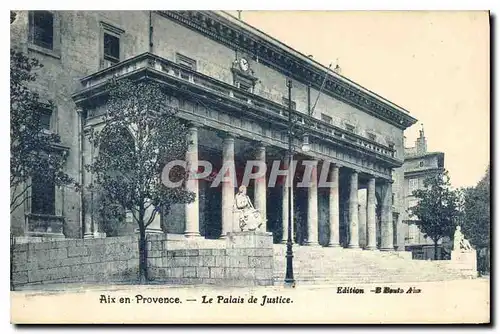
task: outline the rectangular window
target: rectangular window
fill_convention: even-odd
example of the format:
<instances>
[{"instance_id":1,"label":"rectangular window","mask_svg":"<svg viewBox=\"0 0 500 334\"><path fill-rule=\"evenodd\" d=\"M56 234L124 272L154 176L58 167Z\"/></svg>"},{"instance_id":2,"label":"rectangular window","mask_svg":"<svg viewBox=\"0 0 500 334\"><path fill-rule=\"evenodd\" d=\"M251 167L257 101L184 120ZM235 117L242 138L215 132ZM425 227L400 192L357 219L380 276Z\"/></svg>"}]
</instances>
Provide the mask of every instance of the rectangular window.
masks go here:
<instances>
[{"instance_id":1,"label":"rectangular window","mask_svg":"<svg viewBox=\"0 0 500 334\"><path fill-rule=\"evenodd\" d=\"M419 185L418 180L418 178L413 178L409 179L409 184L408 191L409 191L408 195L412 195L413 191L417 190Z\"/></svg>"},{"instance_id":2,"label":"rectangular window","mask_svg":"<svg viewBox=\"0 0 500 334\"><path fill-rule=\"evenodd\" d=\"M410 209L418 205L418 200L416 199L411 199L409 200L408 201L408 215L409 219L415 220L413 219L418 219L417 217L412 214Z\"/></svg>"},{"instance_id":3,"label":"rectangular window","mask_svg":"<svg viewBox=\"0 0 500 334\"><path fill-rule=\"evenodd\" d=\"M120 40L117 36L106 33L104 33L104 59L114 64L119 62L120 60Z\"/></svg>"},{"instance_id":4,"label":"rectangular window","mask_svg":"<svg viewBox=\"0 0 500 334\"><path fill-rule=\"evenodd\" d=\"M177 63L181 66L187 68L191 70L196 71L196 60L190 58L179 53L177 53L176 56Z\"/></svg>"},{"instance_id":5,"label":"rectangular window","mask_svg":"<svg viewBox=\"0 0 500 334\"><path fill-rule=\"evenodd\" d=\"M122 60L122 53L121 36L125 31L102 21L100 22L101 30L101 49L100 68L107 68L112 66L118 63Z\"/></svg>"},{"instance_id":6,"label":"rectangular window","mask_svg":"<svg viewBox=\"0 0 500 334\"><path fill-rule=\"evenodd\" d=\"M51 111L46 109L42 109L41 111L40 109L40 121L41 129L46 130L51 130L51 119L52 115Z\"/></svg>"},{"instance_id":7,"label":"rectangular window","mask_svg":"<svg viewBox=\"0 0 500 334\"><path fill-rule=\"evenodd\" d=\"M289 101L288 97L283 97L282 100L282 104L288 108L289 106ZM292 100L291 110L292 108L292 110L296 110L296 102Z\"/></svg>"},{"instance_id":8,"label":"rectangular window","mask_svg":"<svg viewBox=\"0 0 500 334\"><path fill-rule=\"evenodd\" d=\"M333 121L332 117L323 113L322 112L321 117L322 121L326 122L330 124L334 123L333 122Z\"/></svg>"},{"instance_id":9,"label":"rectangular window","mask_svg":"<svg viewBox=\"0 0 500 334\"><path fill-rule=\"evenodd\" d=\"M46 11L29 11L29 40L31 43L46 49L52 50L54 45L54 16L52 12Z\"/></svg>"},{"instance_id":10,"label":"rectangular window","mask_svg":"<svg viewBox=\"0 0 500 334\"><path fill-rule=\"evenodd\" d=\"M417 225L415 224L411 224L409 225L408 234L408 239L414 243L416 243L419 241L420 231Z\"/></svg>"},{"instance_id":11,"label":"rectangular window","mask_svg":"<svg viewBox=\"0 0 500 334\"><path fill-rule=\"evenodd\" d=\"M55 185L53 177L50 177L46 174L36 174L32 177L31 200L31 212L37 214L55 215Z\"/></svg>"}]
</instances>

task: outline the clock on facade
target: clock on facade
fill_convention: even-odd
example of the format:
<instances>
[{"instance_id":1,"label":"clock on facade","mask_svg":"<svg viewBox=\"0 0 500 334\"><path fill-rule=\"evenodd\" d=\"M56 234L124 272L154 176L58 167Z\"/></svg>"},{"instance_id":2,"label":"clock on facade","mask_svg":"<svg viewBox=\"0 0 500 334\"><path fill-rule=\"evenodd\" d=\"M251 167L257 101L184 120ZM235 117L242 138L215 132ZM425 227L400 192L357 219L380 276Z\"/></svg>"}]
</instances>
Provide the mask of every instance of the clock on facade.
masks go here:
<instances>
[{"instance_id":1,"label":"clock on facade","mask_svg":"<svg viewBox=\"0 0 500 334\"><path fill-rule=\"evenodd\" d=\"M239 65L241 70L246 72L249 68L249 64L247 60L245 58L241 58L239 62Z\"/></svg>"}]
</instances>

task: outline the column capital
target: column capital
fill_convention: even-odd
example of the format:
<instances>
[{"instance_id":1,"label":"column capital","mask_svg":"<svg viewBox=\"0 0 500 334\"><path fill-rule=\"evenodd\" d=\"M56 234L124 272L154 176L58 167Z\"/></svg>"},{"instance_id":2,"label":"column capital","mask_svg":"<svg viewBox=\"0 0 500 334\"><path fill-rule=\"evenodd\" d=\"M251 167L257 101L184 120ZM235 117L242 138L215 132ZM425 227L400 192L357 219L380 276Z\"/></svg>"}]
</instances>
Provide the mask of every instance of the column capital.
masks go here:
<instances>
[{"instance_id":1,"label":"column capital","mask_svg":"<svg viewBox=\"0 0 500 334\"><path fill-rule=\"evenodd\" d=\"M239 136L239 135L229 132L220 130L221 131L217 131L216 135L220 138L224 140L233 140L240 137Z\"/></svg>"},{"instance_id":2,"label":"column capital","mask_svg":"<svg viewBox=\"0 0 500 334\"><path fill-rule=\"evenodd\" d=\"M370 176L374 178L375 178L376 182L378 182L382 184L388 184L390 183L391 185L394 181L391 179L389 179L377 176Z\"/></svg>"},{"instance_id":3,"label":"column capital","mask_svg":"<svg viewBox=\"0 0 500 334\"><path fill-rule=\"evenodd\" d=\"M193 128L197 129L205 127L204 126L204 124L200 122L194 121L187 121L186 124L189 129L193 129Z\"/></svg>"},{"instance_id":4,"label":"column capital","mask_svg":"<svg viewBox=\"0 0 500 334\"><path fill-rule=\"evenodd\" d=\"M350 173L353 174L360 174L360 170L358 169L350 168L349 166Z\"/></svg>"},{"instance_id":5,"label":"column capital","mask_svg":"<svg viewBox=\"0 0 500 334\"><path fill-rule=\"evenodd\" d=\"M255 145L255 149L264 149L268 147L270 145L262 141L256 140L255 140L251 142L253 143L251 144Z\"/></svg>"}]
</instances>

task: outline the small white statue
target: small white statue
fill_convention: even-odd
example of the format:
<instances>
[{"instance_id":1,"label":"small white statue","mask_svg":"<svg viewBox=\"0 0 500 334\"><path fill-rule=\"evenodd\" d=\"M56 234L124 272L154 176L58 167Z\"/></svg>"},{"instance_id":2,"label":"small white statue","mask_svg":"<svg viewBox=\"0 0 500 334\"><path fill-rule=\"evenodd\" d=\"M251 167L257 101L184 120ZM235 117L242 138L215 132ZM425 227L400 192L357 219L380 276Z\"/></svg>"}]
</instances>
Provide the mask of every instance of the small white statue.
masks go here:
<instances>
[{"instance_id":1,"label":"small white statue","mask_svg":"<svg viewBox=\"0 0 500 334\"><path fill-rule=\"evenodd\" d=\"M468 251L472 250L472 247L469 241L466 239L461 231L461 227L457 225L456 230L454 236L454 243L453 250L456 251Z\"/></svg>"},{"instance_id":2,"label":"small white statue","mask_svg":"<svg viewBox=\"0 0 500 334\"><path fill-rule=\"evenodd\" d=\"M235 213L235 218L238 219L241 231L254 231L259 229L263 222L260 212L254 208L252 203L250 199L246 193L246 187L243 185L239 187L239 190L235 197L234 209Z\"/></svg>"}]
</instances>

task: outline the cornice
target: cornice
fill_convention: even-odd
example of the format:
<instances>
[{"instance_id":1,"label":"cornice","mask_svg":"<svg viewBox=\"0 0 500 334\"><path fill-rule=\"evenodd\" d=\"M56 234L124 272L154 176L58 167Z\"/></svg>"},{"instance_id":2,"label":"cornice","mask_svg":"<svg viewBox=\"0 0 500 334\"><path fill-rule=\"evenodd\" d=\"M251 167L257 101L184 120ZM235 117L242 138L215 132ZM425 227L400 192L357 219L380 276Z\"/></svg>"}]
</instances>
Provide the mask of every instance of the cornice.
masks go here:
<instances>
[{"instance_id":1,"label":"cornice","mask_svg":"<svg viewBox=\"0 0 500 334\"><path fill-rule=\"evenodd\" d=\"M264 97L240 90L234 86L198 72L183 68L171 61L149 53L144 53L114 66L80 79L84 88L71 96L79 108L91 108L103 102L107 93L107 83L111 80L128 78L134 80L152 80L159 83L177 97L187 98L193 101L197 101L210 108L232 114L242 112L247 118L272 124L274 129L286 129L288 125L288 117L284 112L284 108L281 104L268 100ZM311 137L315 137L326 145L344 150L348 150L350 155L381 164L389 168L396 168L402 165L403 161L394 157L394 150L389 147L362 137L298 111L293 111L293 116L297 117ZM183 78L179 75L175 75L175 70L183 71L194 76L191 80Z\"/></svg>"},{"instance_id":2,"label":"cornice","mask_svg":"<svg viewBox=\"0 0 500 334\"><path fill-rule=\"evenodd\" d=\"M317 90L321 89L326 74L327 78L322 92L328 95L389 123L403 130L417 122L415 118L409 115L407 111L382 98L347 79L338 75L333 75L319 65L312 62L304 60L272 42L270 37L266 39L212 11L159 11L158 13L204 35L236 50L252 54L256 60L306 85L310 85Z\"/></svg>"}]
</instances>

